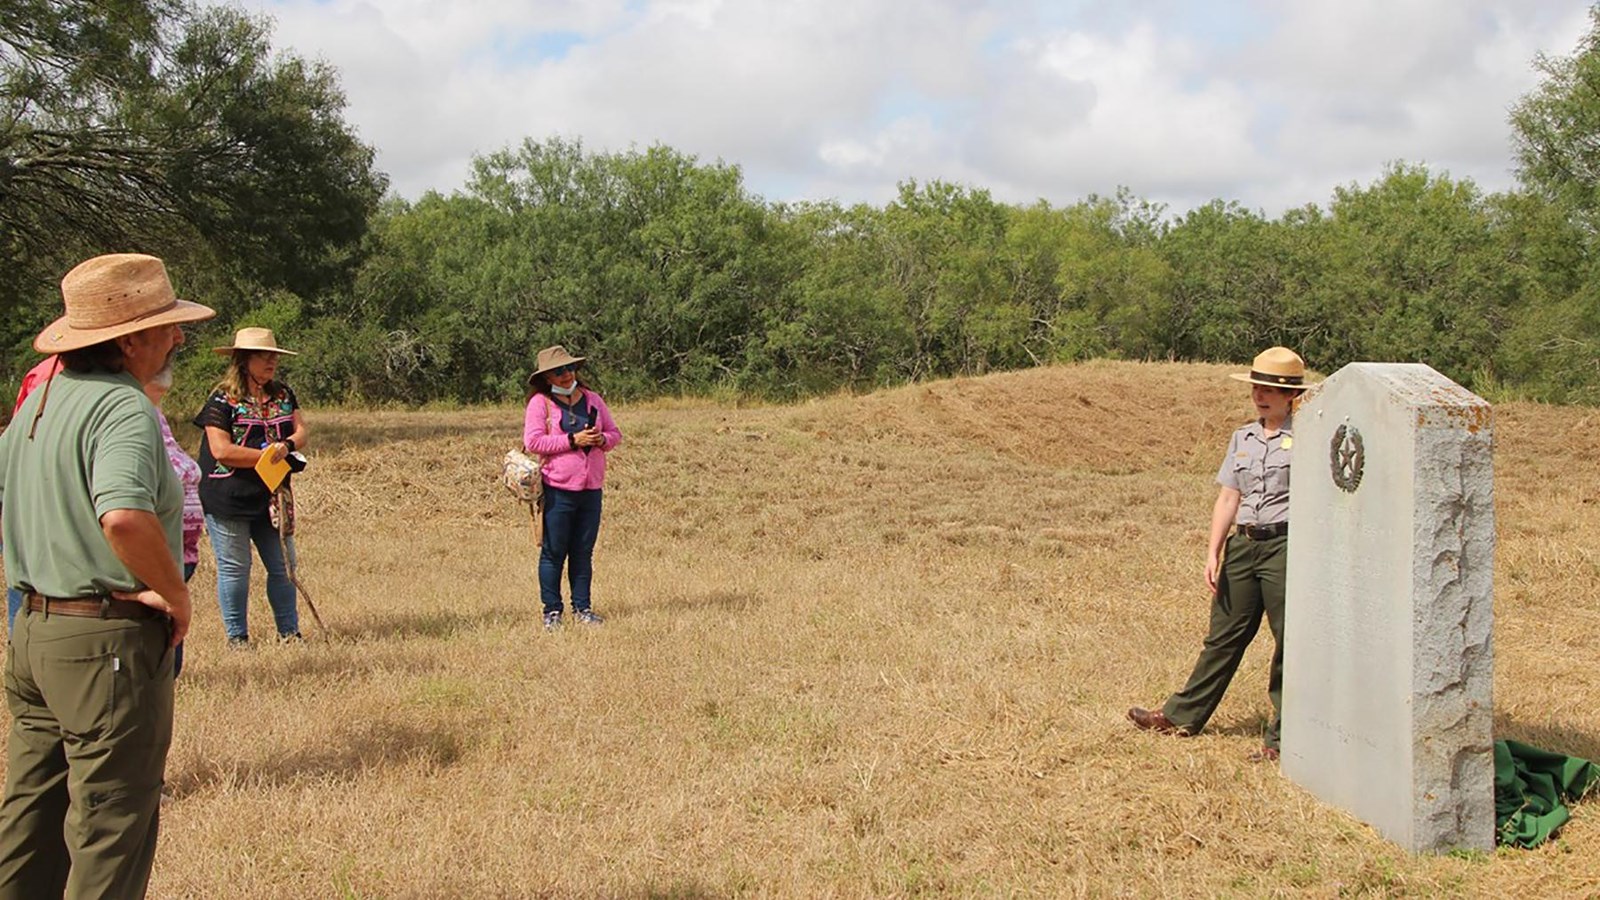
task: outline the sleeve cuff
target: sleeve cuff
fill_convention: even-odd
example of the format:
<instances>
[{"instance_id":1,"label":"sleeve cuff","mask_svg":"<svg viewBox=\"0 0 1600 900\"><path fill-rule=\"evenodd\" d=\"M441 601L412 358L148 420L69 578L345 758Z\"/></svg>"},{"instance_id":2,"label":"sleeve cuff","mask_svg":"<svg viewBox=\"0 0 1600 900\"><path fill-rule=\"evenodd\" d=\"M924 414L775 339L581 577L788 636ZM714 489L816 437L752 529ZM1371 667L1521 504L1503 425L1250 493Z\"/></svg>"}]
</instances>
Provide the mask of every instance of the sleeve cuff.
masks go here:
<instances>
[{"instance_id":1,"label":"sleeve cuff","mask_svg":"<svg viewBox=\"0 0 1600 900\"><path fill-rule=\"evenodd\" d=\"M155 513L153 498L142 492L119 492L100 495L95 498L95 516L99 518L114 510L134 510Z\"/></svg>"}]
</instances>

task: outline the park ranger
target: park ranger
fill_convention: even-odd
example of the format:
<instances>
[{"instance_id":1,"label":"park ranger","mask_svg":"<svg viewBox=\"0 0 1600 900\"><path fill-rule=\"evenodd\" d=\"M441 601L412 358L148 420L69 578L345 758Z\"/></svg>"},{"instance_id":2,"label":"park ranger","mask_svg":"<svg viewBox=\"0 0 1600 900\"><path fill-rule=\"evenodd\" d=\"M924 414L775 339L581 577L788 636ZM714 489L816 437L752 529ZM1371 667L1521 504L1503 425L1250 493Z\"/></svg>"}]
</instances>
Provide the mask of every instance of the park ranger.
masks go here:
<instances>
[{"instance_id":1,"label":"park ranger","mask_svg":"<svg viewBox=\"0 0 1600 900\"><path fill-rule=\"evenodd\" d=\"M10 636L5 674L6 701L11 715L5 790L0 806L0 898L79 897L140 897L146 891L156 847L161 788L173 722L173 647L189 629L190 601L180 570L182 493L143 385L166 371L184 338L180 324L211 318L212 309L177 299L160 259L135 253L90 258L67 273L61 284L66 313L37 336L34 349L62 358L63 369L30 395L0 439L0 514L6 581L26 596Z\"/></svg>"},{"instance_id":2,"label":"park ranger","mask_svg":"<svg viewBox=\"0 0 1600 900\"><path fill-rule=\"evenodd\" d=\"M1305 386L1305 366L1300 356L1287 348L1273 347L1257 355L1249 372L1229 376L1252 384L1252 402L1258 417L1235 431L1216 477L1220 490L1214 504L1204 577L1212 598L1209 633L1186 686L1168 699L1161 710L1130 709L1127 716L1138 728L1181 735L1197 734L1213 715L1264 615L1268 620L1275 644L1269 677L1269 697L1275 710L1255 758L1276 760L1279 754L1286 568L1293 408Z\"/></svg>"}]
</instances>

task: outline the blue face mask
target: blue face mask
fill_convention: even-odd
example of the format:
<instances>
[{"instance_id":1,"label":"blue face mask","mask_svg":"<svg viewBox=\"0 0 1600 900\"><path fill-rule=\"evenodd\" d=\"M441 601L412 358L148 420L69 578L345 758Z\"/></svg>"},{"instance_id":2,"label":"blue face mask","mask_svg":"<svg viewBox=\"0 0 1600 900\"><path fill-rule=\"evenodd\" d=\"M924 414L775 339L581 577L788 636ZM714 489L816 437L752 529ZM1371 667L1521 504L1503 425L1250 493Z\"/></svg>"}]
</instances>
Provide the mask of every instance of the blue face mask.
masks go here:
<instances>
[{"instance_id":1,"label":"blue face mask","mask_svg":"<svg viewBox=\"0 0 1600 900\"><path fill-rule=\"evenodd\" d=\"M576 381L572 385L564 388L558 385L550 384L551 391L560 396L566 397L571 396L576 392L578 387Z\"/></svg>"}]
</instances>

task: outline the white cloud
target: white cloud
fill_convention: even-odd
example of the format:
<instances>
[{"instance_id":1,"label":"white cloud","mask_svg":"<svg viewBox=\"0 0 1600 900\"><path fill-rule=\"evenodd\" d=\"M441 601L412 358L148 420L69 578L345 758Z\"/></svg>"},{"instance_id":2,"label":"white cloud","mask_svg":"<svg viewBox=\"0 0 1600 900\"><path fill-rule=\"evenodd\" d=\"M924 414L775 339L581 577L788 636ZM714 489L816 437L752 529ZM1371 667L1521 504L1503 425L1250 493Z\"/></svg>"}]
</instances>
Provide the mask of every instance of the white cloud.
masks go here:
<instances>
[{"instance_id":1,"label":"white cloud","mask_svg":"<svg viewBox=\"0 0 1600 900\"><path fill-rule=\"evenodd\" d=\"M884 202L903 178L942 178L989 189L1005 200L1066 203L1122 185L1179 209L1220 197L1269 211L1327 200L1335 184L1372 180L1392 160L1418 161L1497 190L1512 184L1507 110L1538 79L1530 64L1536 52L1568 54L1588 27L1586 10L1558 0L1234 0L1205 7L1166 0L1132 4L932 0L497 0L452 4L423 0L252 0L275 19L278 46L335 64L350 101L347 117L378 151L379 164L404 196L461 187L473 156L530 138L576 137L595 150L657 144L740 165L752 190L776 198Z\"/></svg>"},{"instance_id":2,"label":"white cloud","mask_svg":"<svg viewBox=\"0 0 1600 900\"><path fill-rule=\"evenodd\" d=\"M1262 138L1262 149L1302 186L1324 172L1325 190L1300 202L1325 200L1332 185L1374 178L1383 164L1397 160L1422 162L1458 177L1471 177L1489 191L1513 185L1508 112L1517 99L1537 83L1531 64L1537 52L1569 53L1587 26L1586 12L1566 4L1425 0L1353 0L1342 4L1285 4L1288 13L1268 39L1246 51L1235 65L1235 76L1259 102L1285 110L1273 133Z\"/></svg>"},{"instance_id":3,"label":"white cloud","mask_svg":"<svg viewBox=\"0 0 1600 900\"><path fill-rule=\"evenodd\" d=\"M1236 86L1211 80L1197 65L1194 50L1186 41L1163 38L1147 22L1111 39L1079 32L1058 34L1019 45L1022 62L980 121L980 130L969 145L984 169L1002 180L1013 200L1039 197L1067 203L1088 192L1108 193L1123 184L1142 194L1174 195L1201 184L1229 187L1240 185L1263 164L1249 140L1252 110Z\"/></svg>"}]
</instances>

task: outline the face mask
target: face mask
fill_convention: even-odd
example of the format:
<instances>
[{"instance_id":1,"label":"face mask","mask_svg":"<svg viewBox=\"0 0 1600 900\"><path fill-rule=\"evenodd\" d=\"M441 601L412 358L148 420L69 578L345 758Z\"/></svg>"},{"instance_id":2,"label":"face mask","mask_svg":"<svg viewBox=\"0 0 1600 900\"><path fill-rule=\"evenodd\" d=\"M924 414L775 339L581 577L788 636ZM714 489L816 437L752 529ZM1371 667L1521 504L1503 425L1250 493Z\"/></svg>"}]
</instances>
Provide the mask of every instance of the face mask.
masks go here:
<instances>
[{"instance_id":1,"label":"face mask","mask_svg":"<svg viewBox=\"0 0 1600 900\"><path fill-rule=\"evenodd\" d=\"M551 391L558 395L565 397L572 396L577 390L577 385L575 381L573 385L564 388L558 385L550 384Z\"/></svg>"}]
</instances>

